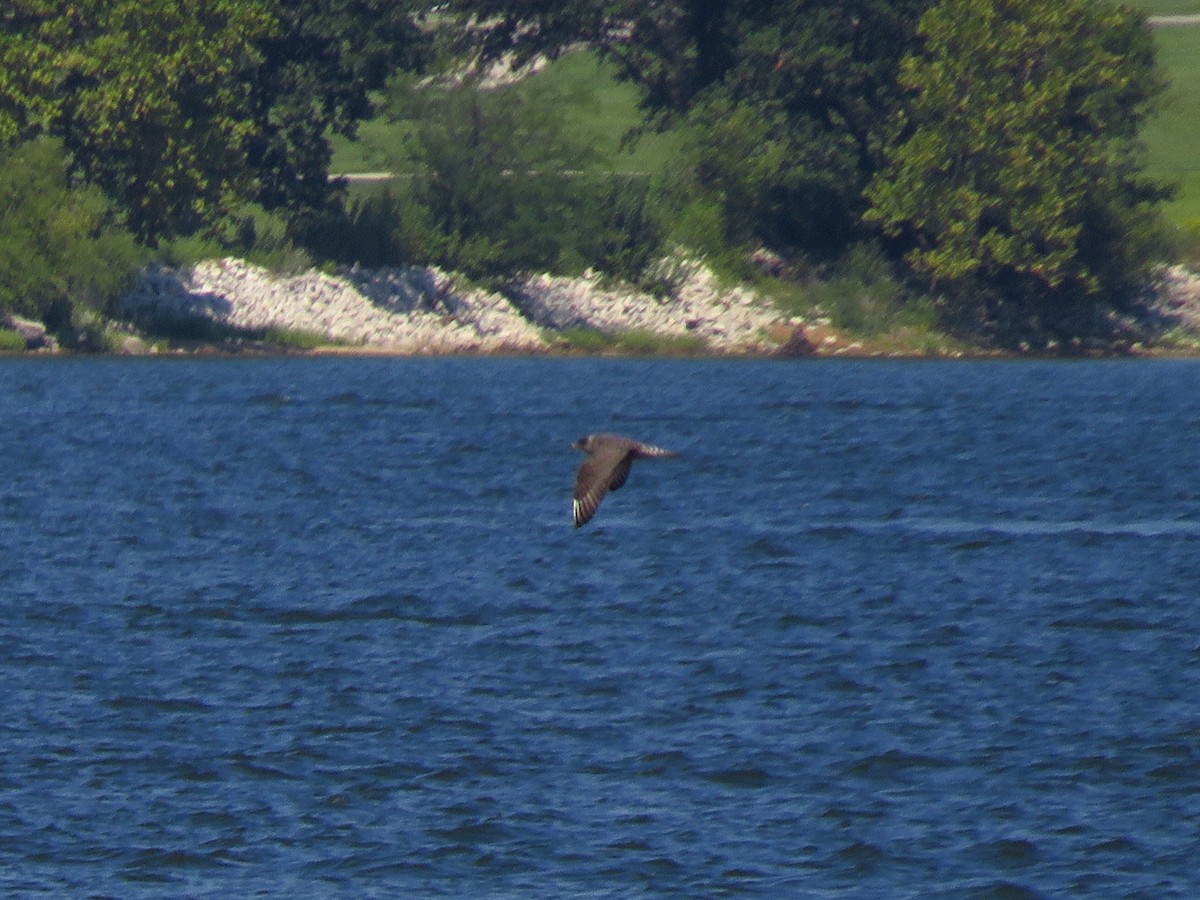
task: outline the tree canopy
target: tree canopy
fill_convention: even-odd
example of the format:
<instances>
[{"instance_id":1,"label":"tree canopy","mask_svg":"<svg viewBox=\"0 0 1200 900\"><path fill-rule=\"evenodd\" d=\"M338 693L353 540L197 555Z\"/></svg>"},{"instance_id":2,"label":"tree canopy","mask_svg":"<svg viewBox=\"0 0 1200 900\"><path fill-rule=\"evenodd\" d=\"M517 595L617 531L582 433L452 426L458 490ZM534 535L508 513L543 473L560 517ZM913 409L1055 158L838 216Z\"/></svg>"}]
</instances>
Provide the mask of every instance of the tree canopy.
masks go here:
<instances>
[{"instance_id":1,"label":"tree canopy","mask_svg":"<svg viewBox=\"0 0 1200 900\"><path fill-rule=\"evenodd\" d=\"M697 129L695 174L701 186L722 200L729 239L834 252L855 238L864 204L860 193L881 161L882 129L898 98L894 76L922 13L934 0L849 0L835 4L819 0L580 0L564 3L547 0L460 0L459 5L487 22L482 45L488 53L515 52L519 58L583 37L619 64L621 75L639 85L651 123L663 128L686 120ZM583 25L573 38L566 24L572 17Z\"/></svg>"},{"instance_id":2,"label":"tree canopy","mask_svg":"<svg viewBox=\"0 0 1200 900\"><path fill-rule=\"evenodd\" d=\"M370 110L369 94L398 66L416 62L421 39L406 4L377 0L95 0L86 4L66 4L37 0L9 0L0 14L0 142L43 133L60 136L75 168L117 201L130 228L146 241L190 230L219 217L235 201L253 201L294 211L318 205L328 196L329 132L349 133Z\"/></svg>"},{"instance_id":3,"label":"tree canopy","mask_svg":"<svg viewBox=\"0 0 1200 900\"><path fill-rule=\"evenodd\" d=\"M110 203L96 187L72 188L65 177L61 144L57 140L44 137L23 143L12 151L0 149L0 311L38 318L55 328L69 325L72 310L80 306L99 313L122 291L144 255L129 233L115 226Z\"/></svg>"},{"instance_id":4,"label":"tree canopy","mask_svg":"<svg viewBox=\"0 0 1200 900\"><path fill-rule=\"evenodd\" d=\"M1141 175L1138 130L1163 84L1156 72L1151 37L1138 14L1102 0L944 0L922 17L919 28L920 43L902 62L899 83L908 96L892 113L886 160L866 192L871 205L866 217L903 242L908 260L918 272L950 284L983 280L987 284L1091 294L1118 287L1122 277L1137 266L1137 236L1146 230L1151 202L1164 196L1164 190Z\"/></svg>"}]
</instances>

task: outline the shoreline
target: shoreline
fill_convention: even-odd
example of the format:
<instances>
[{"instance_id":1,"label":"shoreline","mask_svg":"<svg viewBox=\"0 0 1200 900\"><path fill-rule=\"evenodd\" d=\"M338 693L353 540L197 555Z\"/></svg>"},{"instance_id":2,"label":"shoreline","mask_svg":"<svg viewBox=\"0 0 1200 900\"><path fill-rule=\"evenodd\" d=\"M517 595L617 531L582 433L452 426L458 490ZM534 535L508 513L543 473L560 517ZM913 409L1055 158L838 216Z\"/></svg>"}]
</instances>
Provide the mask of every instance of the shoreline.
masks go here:
<instances>
[{"instance_id":1,"label":"shoreline","mask_svg":"<svg viewBox=\"0 0 1200 900\"><path fill-rule=\"evenodd\" d=\"M1160 267L1137 310L1098 309L1110 334L1008 349L962 343L942 333L897 329L871 336L840 330L818 310L788 316L748 284L724 284L700 261L682 259L662 263L661 281L668 290L657 295L589 273L573 278L541 274L515 279L494 291L432 267L312 269L293 274L275 273L233 257L176 269L151 264L120 303L117 320L104 323L105 341L91 350L61 351L40 323L9 316L8 327L26 341L26 350L8 346L0 355L77 355L390 357L486 356L632 358L1000 359L1200 358L1200 274L1178 265Z\"/></svg>"}]
</instances>

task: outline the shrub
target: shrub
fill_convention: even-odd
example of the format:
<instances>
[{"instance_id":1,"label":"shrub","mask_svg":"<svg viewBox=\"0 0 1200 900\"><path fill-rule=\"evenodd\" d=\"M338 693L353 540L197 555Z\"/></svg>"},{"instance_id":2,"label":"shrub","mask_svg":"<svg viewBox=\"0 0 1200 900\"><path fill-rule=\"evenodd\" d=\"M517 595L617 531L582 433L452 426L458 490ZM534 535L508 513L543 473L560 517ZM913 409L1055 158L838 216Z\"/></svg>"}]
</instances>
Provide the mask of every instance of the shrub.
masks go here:
<instances>
[{"instance_id":1,"label":"shrub","mask_svg":"<svg viewBox=\"0 0 1200 900\"><path fill-rule=\"evenodd\" d=\"M659 252L666 235L647 179L607 173L589 135L568 128L561 110L587 101L534 78L511 86L487 90L470 81L455 85L397 82L392 95L391 113L408 124L405 144L392 153L391 167L399 176L397 193L378 200L362 201L351 212L351 221L377 221L381 253L419 264L434 264L482 278L505 277L524 270L574 274L590 267L633 281Z\"/></svg>"},{"instance_id":2,"label":"shrub","mask_svg":"<svg viewBox=\"0 0 1200 900\"><path fill-rule=\"evenodd\" d=\"M813 285L811 295L817 306L823 309L837 328L866 335L877 334L887 330L905 308L904 287L893 275L890 264L873 245L861 244L853 246L837 265L832 276Z\"/></svg>"},{"instance_id":3,"label":"shrub","mask_svg":"<svg viewBox=\"0 0 1200 900\"><path fill-rule=\"evenodd\" d=\"M77 307L105 313L127 288L146 257L131 234L115 225L109 203L97 188L71 185L66 178L64 154L58 141L41 137L0 153L0 264L0 309L39 319L55 330L68 326Z\"/></svg>"}]
</instances>

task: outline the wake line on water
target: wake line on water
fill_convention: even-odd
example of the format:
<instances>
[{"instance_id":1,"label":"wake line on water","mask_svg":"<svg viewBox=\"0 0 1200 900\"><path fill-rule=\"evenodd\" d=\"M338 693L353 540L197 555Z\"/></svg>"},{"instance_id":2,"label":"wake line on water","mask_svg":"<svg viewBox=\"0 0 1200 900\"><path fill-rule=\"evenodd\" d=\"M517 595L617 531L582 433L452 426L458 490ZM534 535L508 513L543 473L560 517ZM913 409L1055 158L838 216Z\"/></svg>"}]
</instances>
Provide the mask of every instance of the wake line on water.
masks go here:
<instances>
[{"instance_id":1,"label":"wake line on water","mask_svg":"<svg viewBox=\"0 0 1200 900\"><path fill-rule=\"evenodd\" d=\"M810 531L849 530L859 532L905 532L950 537L991 534L1013 537L1063 536L1070 535L1116 537L1125 536L1148 537L1200 537L1200 520L1150 520L1118 521L1074 519L1062 520L1027 520L1005 519L971 520L911 517L868 520L859 519L843 520L836 519L812 521Z\"/></svg>"}]
</instances>

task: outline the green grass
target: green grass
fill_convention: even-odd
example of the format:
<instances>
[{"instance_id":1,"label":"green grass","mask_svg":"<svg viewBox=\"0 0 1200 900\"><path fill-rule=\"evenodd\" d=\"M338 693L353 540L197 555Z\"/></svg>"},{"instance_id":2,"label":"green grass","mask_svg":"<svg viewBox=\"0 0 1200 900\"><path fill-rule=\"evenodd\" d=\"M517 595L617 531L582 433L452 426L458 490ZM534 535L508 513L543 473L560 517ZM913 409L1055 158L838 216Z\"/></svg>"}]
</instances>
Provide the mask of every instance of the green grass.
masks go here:
<instances>
[{"instance_id":1,"label":"green grass","mask_svg":"<svg viewBox=\"0 0 1200 900\"><path fill-rule=\"evenodd\" d=\"M1146 127L1144 135L1149 150L1148 165L1150 173L1180 186L1179 196L1165 208L1168 219L1177 226L1200 221L1200 26L1155 29L1160 61L1171 81L1160 112Z\"/></svg>"},{"instance_id":2,"label":"green grass","mask_svg":"<svg viewBox=\"0 0 1200 900\"><path fill-rule=\"evenodd\" d=\"M616 67L598 60L593 53L579 52L566 55L545 68L537 77L548 80L568 97L574 93L591 96L590 102L565 111L567 130L588 139L609 163L613 172L620 174L661 174L679 153L680 135L647 134L630 147L622 149L621 140L642 122L637 90L632 84L616 80Z\"/></svg>"},{"instance_id":3,"label":"green grass","mask_svg":"<svg viewBox=\"0 0 1200 900\"><path fill-rule=\"evenodd\" d=\"M271 328L266 330L262 338L265 343L283 349L303 351L332 346L341 346L343 342L318 332L314 332L301 329L283 328Z\"/></svg>"},{"instance_id":4,"label":"green grass","mask_svg":"<svg viewBox=\"0 0 1200 900\"><path fill-rule=\"evenodd\" d=\"M583 327L577 327L558 332L551 329L545 332L545 336L552 341L556 338L566 342L571 348L587 353L600 353L612 349L616 342L616 338L604 332L595 329Z\"/></svg>"},{"instance_id":5,"label":"green grass","mask_svg":"<svg viewBox=\"0 0 1200 900\"><path fill-rule=\"evenodd\" d=\"M609 353L638 356L687 356L704 354L708 348L707 342L702 336L683 334L667 334L644 329L632 329L611 333L583 327L560 331L546 330L547 337L564 341L571 349L590 354Z\"/></svg>"},{"instance_id":6,"label":"green grass","mask_svg":"<svg viewBox=\"0 0 1200 900\"><path fill-rule=\"evenodd\" d=\"M707 342L703 337L696 335L665 334L641 329L633 329L616 334L616 347L623 353L639 356L687 356L704 354L707 349Z\"/></svg>"},{"instance_id":7,"label":"green grass","mask_svg":"<svg viewBox=\"0 0 1200 900\"><path fill-rule=\"evenodd\" d=\"M1200 2L1196 0L1132 0L1130 5L1145 12L1149 15L1167 15L1200 14Z\"/></svg>"}]
</instances>

